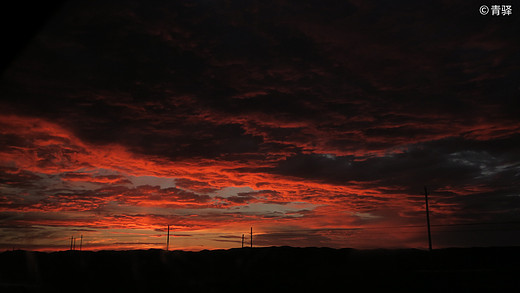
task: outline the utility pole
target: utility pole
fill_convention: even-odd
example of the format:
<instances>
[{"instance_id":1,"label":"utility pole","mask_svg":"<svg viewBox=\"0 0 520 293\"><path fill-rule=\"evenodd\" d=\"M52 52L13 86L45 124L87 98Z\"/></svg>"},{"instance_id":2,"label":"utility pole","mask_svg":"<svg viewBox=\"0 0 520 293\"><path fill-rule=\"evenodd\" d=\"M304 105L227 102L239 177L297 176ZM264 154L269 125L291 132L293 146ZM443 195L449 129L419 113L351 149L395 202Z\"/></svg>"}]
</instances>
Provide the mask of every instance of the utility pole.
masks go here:
<instances>
[{"instance_id":1,"label":"utility pole","mask_svg":"<svg viewBox=\"0 0 520 293\"><path fill-rule=\"evenodd\" d=\"M71 252L73 249L73 236L71 236L70 240L71 238L70 247Z\"/></svg>"},{"instance_id":2,"label":"utility pole","mask_svg":"<svg viewBox=\"0 0 520 293\"><path fill-rule=\"evenodd\" d=\"M251 226L250 235L250 246L252 249L253 245L253 231Z\"/></svg>"},{"instance_id":3,"label":"utility pole","mask_svg":"<svg viewBox=\"0 0 520 293\"><path fill-rule=\"evenodd\" d=\"M242 234L242 246L240 247L244 248L244 234Z\"/></svg>"},{"instance_id":4,"label":"utility pole","mask_svg":"<svg viewBox=\"0 0 520 293\"><path fill-rule=\"evenodd\" d=\"M81 234L80 239L80 244L79 249L81 252L82 248L82 241L83 237Z\"/></svg>"},{"instance_id":5,"label":"utility pole","mask_svg":"<svg viewBox=\"0 0 520 293\"><path fill-rule=\"evenodd\" d=\"M76 238L73 237L73 250L75 250L76 244Z\"/></svg>"},{"instance_id":6,"label":"utility pole","mask_svg":"<svg viewBox=\"0 0 520 293\"><path fill-rule=\"evenodd\" d=\"M168 225L167 230L167 245L166 249L168 252L169 248L169 244L170 236L169 230L170 232L170 225Z\"/></svg>"},{"instance_id":7,"label":"utility pole","mask_svg":"<svg viewBox=\"0 0 520 293\"><path fill-rule=\"evenodd\" d=\"M427 224L428 234L428 238L429 250L431 253L432 249L431 230L430 227L429 209L428 202L428 191L426 186L424 188L425 194L426 212Z\"/></svg>"}]
</instances>

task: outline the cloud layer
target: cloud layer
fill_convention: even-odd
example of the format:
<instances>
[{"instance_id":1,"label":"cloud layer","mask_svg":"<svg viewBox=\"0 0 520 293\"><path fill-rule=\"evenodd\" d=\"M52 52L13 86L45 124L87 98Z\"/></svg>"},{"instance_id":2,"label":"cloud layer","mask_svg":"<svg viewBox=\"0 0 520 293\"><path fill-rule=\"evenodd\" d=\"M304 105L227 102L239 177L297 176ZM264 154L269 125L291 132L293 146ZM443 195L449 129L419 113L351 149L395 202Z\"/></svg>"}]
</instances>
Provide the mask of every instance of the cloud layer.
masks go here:
<instances>
[{"instance_id":1,"label":"cloud layer","mask_svg":"<svg viewBox=\"0 0 520 293\"><path fill-rule=\"evenodd\" d=\"M520 238L509 235L519 227L520 138L519 71L518 17L489 18L478 14L478 6L462 1L438 4L410 1L395 3L329 1L304 1L297 5L283 1L222 1L188 3L168 2L151 5L140 1L100 3L66 2L1 77L0 126L0 248L64 249L71 234L85 233L91 248L161 247L166 225L171 225L179 235L179 248L194 249L240 246L241 236L253 225L260 245L387 247L425 247L423 185L430 187L435 240L438 246L519 245ZM456 235L454 228L465 232Z\"/></svg>"}]
</instances>

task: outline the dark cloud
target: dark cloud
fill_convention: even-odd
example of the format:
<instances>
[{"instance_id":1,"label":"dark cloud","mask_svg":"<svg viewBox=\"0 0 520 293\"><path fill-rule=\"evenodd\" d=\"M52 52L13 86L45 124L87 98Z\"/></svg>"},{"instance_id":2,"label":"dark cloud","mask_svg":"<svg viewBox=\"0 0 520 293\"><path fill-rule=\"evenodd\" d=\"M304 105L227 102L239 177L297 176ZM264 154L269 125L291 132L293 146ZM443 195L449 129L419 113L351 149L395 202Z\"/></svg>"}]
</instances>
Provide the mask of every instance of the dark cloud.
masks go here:
<instances>
[{"instance_id":1,"label":"dark cloud","mask_svg":"<svg viewBox=\"0 0 520 293\"><path fill-rule=\"evenodd\" d=\"M176 178L175 181L176 186L203 193L210 193L215 191L218 190L218 189L208 183L203 181L193 180L185 178Z\"/></svg>"},{"instance_id":2,"label":"dark cloud","mask_svg":"<svg viewBox=\"0 0 520 293\"><path fill-rule=\"evenodd\" d=\"M214 197L222 202L234 205L246 205L250 203L280 204L284 205L288 203L287 200L282 198L279 192L272 190L258 190L260 191L246 192L240 192L236 195L224 197L220 196Z\"/></svg>"},{"instance_id":3,"label":"dark cloud","mask_svg":"<svg viewBox=\"0 0 520 293\"><path fill-rule=\"evenodd\" d=\"M95 9L81 2L67 3L62 13L70 12L70 16L58 17L36 38L7 78L10 83L4 85L12 98L7 106L16 112L41 116L66 124L81 138L96 143L121 143L138 152L169 157L218 157L232 153L250 153L259 151L268 140L283 141L300 148L306 142L316 142L303 148L353 151L357 149L377 151L450 133L449 123L466 125L489 119L504 121L513 117L511 104L518 89L511 86L517 78L511 67L519 58L513 49L519 45L506 36L513 35L514 26L501 27L499 23L491 23L458 4L409 3L396 5L366 4L333 1L326 5L307 1L298 6L285 3L226 4L222 2L201 4L163 3L160 9L137 2L130 5L104 4L104 9ZM274 125L301 124L288 135L279 135L280 127L266 127L257 121L270 122ZM492 76L484 77L481 69L493 66ZM491 117L487 114L493 106L500 117ZM441 14L447 23L441 23L432 11ZM21 87L30 80L32 88ZM360 117L362 121L351 121L351 117ZM252 91L264 94L248 96ZM313 124L317 131L308 130Z\"/></svg>"},{"instance_id":4,"label":"dark cloud","mask_svg":"<svg viewBox=\"0 0 520 293\"><path fill-rule=\"evenodd\" d=\"M34 181L38 181L41 177L34 173L17 168L0 166L0 186L15 187L24 188L28 188L33 187Z\"/></svg>"},{"instance_id":5,"label":"dark cloud","mask_svg":"<svg viewBox=\"0 0 520 293\"><path fill-rule=\"evenodd\" d=\"M0 197L0 207L10 210L46 212L45 211L63 212L70 211L90 211L105 214L110 214L111 203L118 203L122 205L139 206L161 206L167 208L202 208L212 206L211 197L207 195L202 195L175 188L161 188L157 186L144 185L135 187L117 186L110 183L100 183L106 185L101 188L93 189L72 189L55 191L49 190L42 192L37 197L32 199L21 197L16 194L6 194Z\"/></svg>"},{"instance_id":6,"label":"dark cloud","mask_svg":"<svg viewBox=\"0 0 520 293\"><path fill-rule=\"evenodd\" d=\"M519 137L515 136L506 139L502 138L485 141L474 141L461 138L453 138L418 144L400 152L386 155L381 157L371 157L361 160L354 156L339 156L315 154L301 154L289 157L272 170L280 174L340 184L347 184L351 181L376 181L380 184L387 186L395 185L406 186L421 184L448 185L459 185L483 183L500 185L504 186L514 184L513 177L518 176L518 153L514 148L515 142Z\"/></svg>"}]
</instances>

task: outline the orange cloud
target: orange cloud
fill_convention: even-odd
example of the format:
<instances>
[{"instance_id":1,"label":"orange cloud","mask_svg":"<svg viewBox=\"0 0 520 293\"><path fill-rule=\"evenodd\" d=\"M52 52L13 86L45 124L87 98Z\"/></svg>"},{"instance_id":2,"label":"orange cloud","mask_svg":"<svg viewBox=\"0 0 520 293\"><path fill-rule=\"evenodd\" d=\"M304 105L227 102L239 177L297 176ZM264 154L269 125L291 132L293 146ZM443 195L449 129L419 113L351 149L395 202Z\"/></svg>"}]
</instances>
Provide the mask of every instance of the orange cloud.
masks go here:
<instances>
[{"instance_id":1,"label":"orange cloud","mask_svg":"<svg viewBox=\"0 0 520 293\"><path fill-rule=\"evenodd\" d=\"M348 161L362 169L376 159L348 160L336 154L303 157L305 164L281 170L280 163L293 164L301 161L281 161L284 152L266 154L266 161L259 157L244 161L217 159L188 159L172 161L167 158L136 153L119 144L99 145L84 142L62 126L35 118L16 116L0 116L1 134L10 140L0 151L3 193L0 199L0 213L6 215L8 226L53 227L63 229L93 229L98 232L119 229L159 231L169 224L177 232L200 233L199 238L183 239L184 247L195 248L197 241L205 243L205 248L230 247L238 243L232 241L224 241L217 235L240 235L253 225L261 245L312 243L340 247L347 244L359 247L376 247L380 244L373 239L386 239L387 243L416 245L424 231L408 226L423 221L424 213L423 199L419 192L411 196L409 187L382 181L368 173L342 181L330 181L320 175L349 170ZM437 188L436 192L447 195L432 200L431 210L438 223L450 224L464 219L455 215L462 208L457 196L468 196L493 191L490 186L469 184L467 186L449 185ZM91 248L110 248L142 247L147 245L114 240L111 245L93 236ZM153 184L136 185L133 180L141 178L169 179L170 185L161 187ZM147 236L134 236L133 240L146 244ZM295 234L297 230L308 230L309 235ZM229 187L246 189L249 191L234 191ZM395 231L383 227L400 227ZM385 168L380 159L377 167ZM161 247L151 243L148 247ZM337 169L326 170L324 166ZM319 154L319 148L313 148Z\"/></svg>"}]
</instances>

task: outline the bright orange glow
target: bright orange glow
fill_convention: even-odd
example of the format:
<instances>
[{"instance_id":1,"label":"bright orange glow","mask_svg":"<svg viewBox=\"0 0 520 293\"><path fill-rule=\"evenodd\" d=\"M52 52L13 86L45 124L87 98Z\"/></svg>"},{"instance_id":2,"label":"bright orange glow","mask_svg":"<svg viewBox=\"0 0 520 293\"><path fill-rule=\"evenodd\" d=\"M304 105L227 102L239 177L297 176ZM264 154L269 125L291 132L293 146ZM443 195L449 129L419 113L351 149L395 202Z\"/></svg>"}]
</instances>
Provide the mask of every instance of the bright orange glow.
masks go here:
<instances>
[{"instance_id":1,"label":"bright orange glow","mask_svg":"<svg viewBox=\"0 0 520 293\"><path fill-rule=\"evenodd\" d=\"M40 250L68 249L68 235L85 235L84 249L126 249L163 248L165 225L171 225L173 233L172 248L177 249L194 250L239 247L242 233L248 235L249 227L254 226L255 245L310 245L339 247L422 246L424 231L420 226L424 208L421 195L409 196L403 186L380 186L377 181L352 180L340 185L288 176L264 171L275 166L278 159L241 162L218 160L182 160L170 161L164 158L136 154L120 145L97 145L85 143L64 128L40 119L15 116L0 116L2 134L18 137L22 142L0 151L0 159L6 179L4 186L6 191L25 184L25 195L11 195L5 192L1 199L0 212L17 215L8 221L11 227L47 227L58 230L48 239L34 244L35 240L22 241L21 247ZM455 215L459 208L457 204L432 200L432 213L438 216L438 223L447 224L460 220ZM445 187L437 191L460 196L492 190L486 186ZM138 233L134 231L151 231L152 233Z\"/></svg>"}]
</instances>

